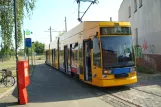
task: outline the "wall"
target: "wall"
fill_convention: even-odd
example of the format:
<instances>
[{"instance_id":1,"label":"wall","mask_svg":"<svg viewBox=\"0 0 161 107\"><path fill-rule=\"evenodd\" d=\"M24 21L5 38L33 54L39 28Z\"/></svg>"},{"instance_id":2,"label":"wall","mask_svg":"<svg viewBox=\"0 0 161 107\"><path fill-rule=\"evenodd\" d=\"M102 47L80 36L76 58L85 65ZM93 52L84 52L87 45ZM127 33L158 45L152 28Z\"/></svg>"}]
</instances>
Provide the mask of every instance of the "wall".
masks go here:
<instances>
[{"instance_id":1,"label":"wall","mask_svg":"<svg viewBox=\"0 0 161 107\"><path fill-rule=\"evenodd\" d=\"M134 12L134 0L123 0L119 10L119 21L129 21L131 22L133 41L134 45L136 45L136 33L135 29L138 28L138 45L140 46L142 55L137 59L137 63L140 65L142 65L153 69L160 70L161 70L161 61L161 41L160 43L161 37L161 11L160 13L161 7L161 0L142 0L142 5L139 9L139 0L137 0L137 10L138 11ZM131 8L131 17L129 17L129 5Z\"/></svg>"}]
</instances>

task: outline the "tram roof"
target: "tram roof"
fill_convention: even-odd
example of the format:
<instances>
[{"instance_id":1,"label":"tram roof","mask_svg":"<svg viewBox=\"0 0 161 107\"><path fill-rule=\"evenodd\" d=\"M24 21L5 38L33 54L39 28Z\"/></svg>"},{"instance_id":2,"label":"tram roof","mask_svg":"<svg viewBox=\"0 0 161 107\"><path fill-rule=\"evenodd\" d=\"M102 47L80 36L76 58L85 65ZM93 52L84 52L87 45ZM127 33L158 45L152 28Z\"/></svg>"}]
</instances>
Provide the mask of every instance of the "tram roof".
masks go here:
<instances>
[{"instance_id":1,"label":"tram roof","mask_svg":"<svg viewBox=\"0 0 161 107\"><path fill-rule=\"evenodd\" d=\"M112 21L113 22L109 21L85 21L81 23L80 24L73 28L69 31L64 33L63 35L59 37L61 42L63 40L64 40L73 36L82 32L83 31L93 28L100 26L108 26L106 25L110 26L114 26L115 23L119 23L119 25L124 26L125 25L126 26L130 26L130 23L128 22L118 22L114 21L116 22Z\"/></svg>"},{"instance_id":2,"label":"tram roof","mask_svg":"<svg viewBox=\"0 0 161 107\"><path fill-rule=\"evenodd\" d=\"M50 45L50 49L58 48L57 47L57 39L52 42L48 44L45 44L45 50L48 50Z\"/></svg>"},{"instance_id":3,"label":"tram roof","mask_svg":"<svg viewBox=\"0 0 161 107\"><path fill-rule=\"evenodd\" d=\"M60 41L62 41L68 38L72 38L71 37L76 35L86 30L94 28L100 26L114 26L115 23L119 23L119 25L124 26L130 26L130 23L128 22L123 22L111 21L113 22L109 21L85 21L81 23L67 32L66 32L61 36L59 38ZM57 47L57 38L56 40L50 43L50 47L51 46L50 48L55 48ZM45 50L48 50L49 48L49 44L46 44L45 46Z\"/></svg>"}]
</instances>

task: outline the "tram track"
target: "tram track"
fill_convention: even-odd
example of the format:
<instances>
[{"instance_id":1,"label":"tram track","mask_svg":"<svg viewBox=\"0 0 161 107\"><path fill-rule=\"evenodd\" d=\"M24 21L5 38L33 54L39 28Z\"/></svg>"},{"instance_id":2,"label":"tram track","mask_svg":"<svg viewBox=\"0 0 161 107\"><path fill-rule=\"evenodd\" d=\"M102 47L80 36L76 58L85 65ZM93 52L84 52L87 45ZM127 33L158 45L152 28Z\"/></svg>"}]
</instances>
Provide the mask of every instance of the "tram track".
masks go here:
<instances>
[{"instance_id":1,"label":"tram track","mask_svg":"<svg viewBox=\"0 0 161 107\"><path fill-rule=\"evenodd\" d=\"M110 90L106 90L106 88L96 88L97 92L95 92L98 96L99 98L100 96L100 99L114 106L115 107L144 107L140 105L139 104L135 103L134 102L124 98L120 96L114 95L115 92L114 92Z\"/></svg>"},{"instance_id":2,"label":"tram track","mask_svg":"<svg viewBox=\"0 0 161 107\"><path fill-rule=\"evenodd\" d=\"M126 86L122 86L124 87L107 88L98 88L98 91L101 93L97 93L100 97L101 95L101 100L102 100L116 107L150 107L149 103L153 105L154 105L154 102L152 103L149 102L149 98L150 99L155 101L157 98L158 100L156 101L161 101L159 100L161 96L161 95L160 95L150 92L140 89L134 88L136 87ZM136 93L137 96L132 96L134 95L133 92Z\"/></svg>"},{"instance_id":3,"label":"tram track","mask_svg":"<svg viewBox=\"0 0 161 107\"><path fill-rule=\"evenodd\" d=\"M145 92L143 93L154 95L158 97L161 97L161 95L160 95L150 92L139 89L132 87L129 88L142 92Z\"/></svg>"},{"instance_id":4,"label":"tram track","mask_svg":"<svg viewBox=\"0 0 161 107\"><path fill-rule=\"evenodd\" d=\"M112 92L102 91L107 94L106 95L105 97L107 98L111 98L109 97L113 98L113 102L119 104L115 106L117 107L119 105L119 106L124 107L142 107L142 106L138 104L126 99L116 95L115 96ZM109 102L108 101L108 103L109 103Z\"/></svg>"}]
</instances>

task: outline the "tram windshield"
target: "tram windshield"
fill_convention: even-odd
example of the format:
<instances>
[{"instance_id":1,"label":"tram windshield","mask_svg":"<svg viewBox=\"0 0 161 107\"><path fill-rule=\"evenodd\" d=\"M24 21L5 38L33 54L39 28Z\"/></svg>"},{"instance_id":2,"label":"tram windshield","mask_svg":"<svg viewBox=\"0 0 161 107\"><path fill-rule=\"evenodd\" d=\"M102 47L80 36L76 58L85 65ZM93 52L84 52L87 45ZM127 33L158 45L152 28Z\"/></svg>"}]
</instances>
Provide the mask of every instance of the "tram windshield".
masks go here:
<instances>
[{"instance_id":1,"label":"tram windshield","mask_svg":"<svg viewBox=\"0 0 161 107\"><path fill-rule=\"evenodd\" d=\"M134 66L134 52L132 46L132 37L130 36L103 36L105 37L101 37L102 46L103 68L105 69L110 68L123 67Z\"/></svg>"}]
</instances>

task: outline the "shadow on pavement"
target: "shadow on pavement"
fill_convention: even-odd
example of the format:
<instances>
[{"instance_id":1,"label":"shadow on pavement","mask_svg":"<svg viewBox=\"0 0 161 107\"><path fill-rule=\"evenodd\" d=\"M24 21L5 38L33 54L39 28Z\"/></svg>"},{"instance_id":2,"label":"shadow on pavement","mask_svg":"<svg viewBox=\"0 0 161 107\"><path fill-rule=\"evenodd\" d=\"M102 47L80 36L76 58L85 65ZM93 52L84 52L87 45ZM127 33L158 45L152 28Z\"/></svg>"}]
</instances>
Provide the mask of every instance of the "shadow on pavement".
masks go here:
<instances>
[{"instance_id":1,"label":"shadow on pavement","mask_svg":"<svg viewBox=\"0 0 161 107\"><path fill-rule=\"evenodd\" d=\"M102 94L100 95L96 93L104 92L109 92L107 91L114 93L121 91L130 90L130 87L123 86L121 87L104 88L100 88L87 84L84 83L71 77L71 76L56 70L53 68L44 64L40 64L35 67L35 70L32 77L31 78L31 84L27 87L29 99L29 103L40 103L55 102L73 100L86 99L88 98L102 96ZM1 103L0 102L0 107L4 107L2 105L11 106L15 106L18 104L16 103L6 103L9 101L5 101L7 102ZM16 88L12 94L16 99L17 97L17 90ZM12 97L11 99L5 99L10 101L8 102L13 102ZM102 93L104 94L106 93Z\"/></svg>"},{"instance_id":2,"label":"shadow on pavement","mask_svg":"<svg viewBox=\"0 0 161 107\"><path fill-rule=\"evenodd\" d=\"M14 106L18 106L18 102L9 102L7 103L0 103L0 107L5 107L12 106L10 107Z\"/></svg>"},{"instance_id":3,"label":"shadow on pavement","mask_svg":"<svg viewBox=\"0 0 161 107\"><path fill-rule=\"evenodd\" d=\"M53 68L44 64L40 64L35 67L35 70L32 77L31 78L31 84L27 87L29 99L29 103L42 103L53 102L64 101L73 100L84 99L93 97L97 97L97 95L92 92L91 91L92 88L96 88L92 86L84 83L71 77L71 76L56 70ZM6 101L5 103L1 103L0 106L1 107L1 105L12 106L14 106L18 103L9 103ZM17 98L17 88L13 91L12 96L15 98ZM12 98L11 100L10 102L12 102ZM7 100L9 99L5 99Z\"/></svg>"}]
</instances>

